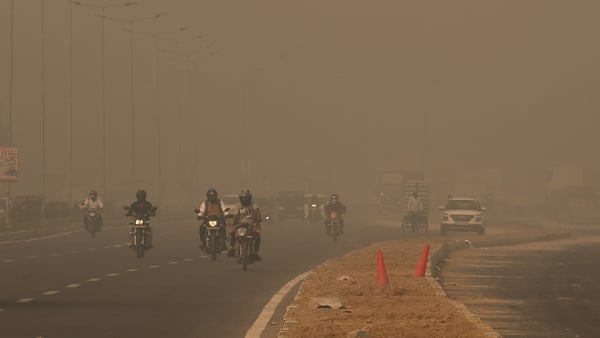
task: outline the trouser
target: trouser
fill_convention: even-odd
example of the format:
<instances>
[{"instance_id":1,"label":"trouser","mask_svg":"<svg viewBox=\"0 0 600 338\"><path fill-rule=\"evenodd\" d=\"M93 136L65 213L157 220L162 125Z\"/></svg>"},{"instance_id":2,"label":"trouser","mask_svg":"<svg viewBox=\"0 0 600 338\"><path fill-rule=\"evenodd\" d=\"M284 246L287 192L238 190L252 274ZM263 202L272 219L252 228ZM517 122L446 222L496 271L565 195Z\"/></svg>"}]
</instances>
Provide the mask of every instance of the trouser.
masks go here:
<instances>
[{"instance_id":1,"label":"trouser","mask_svg":"<svg viewBox=\"0 0 600 338\"><path fill-rule=\"evenodd\" d=\"M414 226L418 226L420 223L420 217L419 212L410 212L411 225Z\"/></svg>"},{"instance_id":2,"label":"trouser","mask_svg":"<svg viewBox=\"0 0 600 338\"><path fill-rule=\"evenodd\" d=\"M202 224L199 227L199 235L200 241L202 244L206 244L206 225ZM219 236L220 234L222 244L226 243L226 238L227 234L226 231L225 226L221 226L219 229Z\"/></svg>"},{"instance_id":3,"label":"trouser","mask_svg":"<svg viewBox=\"0 0 600 338\"><path fill-rule=\"evenodd\" d=\"M152 244L153 236L153 234L151 226L147 226L146 230L147 242L148 240L147 244L150 245ZM135 233L134 230L133 226L130 227L129 236L129 240L130 246L133 242L133 237Z\"/></svg>"}]
</instances>

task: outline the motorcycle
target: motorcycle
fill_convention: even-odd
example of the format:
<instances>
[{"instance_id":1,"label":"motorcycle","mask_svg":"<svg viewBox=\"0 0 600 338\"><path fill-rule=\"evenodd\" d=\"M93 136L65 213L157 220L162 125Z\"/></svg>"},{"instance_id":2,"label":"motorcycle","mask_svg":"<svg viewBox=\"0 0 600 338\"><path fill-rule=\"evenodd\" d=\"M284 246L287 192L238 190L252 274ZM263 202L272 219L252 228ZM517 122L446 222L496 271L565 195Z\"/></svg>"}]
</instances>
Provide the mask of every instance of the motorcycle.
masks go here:
<instances>
[{"instance_id":1,"label":"motorcycle","mask_svg":"<svg viewBox=\"0 0 600 338\"><path fill-rule=\"evenodd\" d=\"M101 224L101 220L100 215L96 208L89 208L86 213L86 230L90 233L92 238L94 238L96 233L100 231Z\"/></svg>"},{"instance_id":2,"label":"motorcycle","mask_svg":"<svg viewBox=\"0 0 600 338\"><path fill-rule=\"evenodd\" d=\"M336 242L338 237L341 235L341 218L340 220L341 215L340 212L336 211L330 211L329 214L329 218L326 223L327 227L327 235L332 236L334 242Z\"/></svg>"},{"instance_id":3,"label":"motorcycle","mask_svg":"<svg viewBox=\"0 0 600 338\"><path fill-rule=\"evenodd\" d=\"M211 215L204 217L200 215L200 210L198 209L193 210L198 214L197 218L201 221L201 227L202 227L200 231L204 231L206 233L204 247L204 251L208 254L210 254L212 261L216 260L217 254L220 254L222 250L223 244L226 239L221 237L223 232L222 228L226 226L223 220L223 218L215 215ZM229 211L229 207L223 211L225 212Z\"/></svg>"},{"instance_id":4,"label":"motorcycle","mask_svg":"<svg viewBox=\"0 0 600 338\"><path fill-rule=\"evenodd\" d=\"M139 215L135 214L137 215L133 215L133 221L129 223L131 226L130 234L133 240L133 245L132 247L136 254L138 258L143 258L146 251L150 249L150 241L149 237L153 234L149 231L150 223L149 217L152 215ZM157 207L153 207L152 212L156 211ZM129 210L129 207L125 206L124 209Z\"/></svg>"},{"instance_id":5,"label":"motorcycle","mask_svg":"<svg viewBox=\"0 0 600 338\"><path fill-rule=\"evenodd\" d=\"M247 265L254 263L254 251L255 239L252 230L252 224L245 222L239 224L234 231L234 235L236 239L234 251L239 264L241 264L244 271L247 270Z\"/></svg>"}]
</instances>

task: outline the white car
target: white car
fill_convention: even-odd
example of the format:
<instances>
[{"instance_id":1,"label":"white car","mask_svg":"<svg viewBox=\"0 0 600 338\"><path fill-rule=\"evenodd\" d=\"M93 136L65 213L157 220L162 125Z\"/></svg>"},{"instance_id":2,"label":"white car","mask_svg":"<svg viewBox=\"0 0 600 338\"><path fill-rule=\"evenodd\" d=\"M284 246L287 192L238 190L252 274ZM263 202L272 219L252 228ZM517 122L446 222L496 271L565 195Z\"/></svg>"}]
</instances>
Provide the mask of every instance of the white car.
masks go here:
<instances>
[{"instance_id":1,"label":"white car","mask_svg":"<svg viewBox=\"0 0 600 338\"><path fill-rule=\"evenodd\" d=\"M473 232L477 232L480 236L485 233L484 215L483 214L487 209L481 206L479 200L472 198L449 198L445 206L439 208L442 212L441 218L440 235L445 236L449 230L450 231Z\"/></svg>"},{"instance_id":2,"label":"white car","mask_svg":"<svg viewBox=\"0 0 600 338\"><path fill-rule=\"evenodd\" d=\"M222 196L221 199L225 209L229 208L229 210L224 214L229 215L237 215L239 202L239 196L236 194L228 194Z\"/></svg>"}]
</instances>

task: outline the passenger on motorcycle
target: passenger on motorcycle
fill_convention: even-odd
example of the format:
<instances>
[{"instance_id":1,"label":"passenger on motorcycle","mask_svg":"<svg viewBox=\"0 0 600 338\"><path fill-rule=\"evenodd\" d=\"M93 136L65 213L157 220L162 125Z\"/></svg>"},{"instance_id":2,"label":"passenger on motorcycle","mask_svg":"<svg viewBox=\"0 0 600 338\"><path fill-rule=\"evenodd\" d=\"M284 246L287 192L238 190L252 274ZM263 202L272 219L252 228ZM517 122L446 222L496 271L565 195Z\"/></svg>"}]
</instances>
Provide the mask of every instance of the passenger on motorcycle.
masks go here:
<instances>
[{"instance_id":1,"label":"passenger on motorcycle","mask_svg":"<svg viewBox=\"0 0 600 338\"><path fill-rule=\"evenodd\" d=\"M325 213L326 215L326 219L324 223L326 227L326 233L327 231L327 225L330 220L330 212L339 212L340 230L340 234L343 234L344 222L342 216L342 214L346 212L346 207L340 201L338 195L335 193L330 196L329 200L324 206Z\"/></svg>"},{"instance_id":2,"label":"passenger on motorcycle","mask_svg":"<svg viewBox=\"0 0 600 338\"><path fill-rule=\"evenodd\" d=\"M208 216L213 215L221 217L221 221L223 225L225 225L224 213L225 207L224 203L219 199L217 191L213 188L207 190L206 199L201 204L199 208L199 217L203 218ZM200 242L199 247L203 249L205 248L206 232L205 233L206 224L203 220L199 228L199 232ZM220 229L221 242L222 250L227 250L226 243L226 231L225 226L222 226Z\"/></svg>"},{"instance_id":3,"label":"passenger on motorcycle","mask_svg":"<svg viewBox=\"0 0 600 338\"><path fill-rule=\"evenodd\" d=\"M261 225L262 219L258 205L252 201L252 193L248 190L242 190L239 195L240 204L238 208L238 212L234 221L235 224L248 223L252 225L252 231L255 239L254 244L254 251L253 255L254 261L263 261L259 254L261 239ZM233 257L235 254L234 250L235 244L235 236L232 232L230 242L231 247L228 253L228 256Z\"/></svg>"},{"instance_id":4,"label":"passenger on motorcycle","mask_svg":"<svg viewBox=\"0 0 600 338\"><path fill-rule=\"evenodd\" d=\"M146 200L147 194L145 190L138 190L136 194L136 201L131 204L126 215L127 216L135 216L146 221L149 220L150 216L155 216L155 210L152 204ZM149 234L148 241L148 247L151 248L153 247L152 241L153 237L152 229L151 225L148 225L147 230ZM133 247L133 225L131 225L129 233L129 247Z\"/></svg>"},{"instance_id":5,"label":"passenger on motorcycle","mask_svg":"<svg viewBox=\"0 0 600 338\"><path fill-rule=\"evenodd\" d=\"M91 209L96 209L98 213L99 227L101 227L103 222L102 216L100 212L104 206L100 198L99 199L96 190L91 190L88 196L82 203L79 207L83 210L87 211ZM89 225L89 221L88 216L86 211L83 218L84 227L87 229Z\"/></svg>"}]
</instances>

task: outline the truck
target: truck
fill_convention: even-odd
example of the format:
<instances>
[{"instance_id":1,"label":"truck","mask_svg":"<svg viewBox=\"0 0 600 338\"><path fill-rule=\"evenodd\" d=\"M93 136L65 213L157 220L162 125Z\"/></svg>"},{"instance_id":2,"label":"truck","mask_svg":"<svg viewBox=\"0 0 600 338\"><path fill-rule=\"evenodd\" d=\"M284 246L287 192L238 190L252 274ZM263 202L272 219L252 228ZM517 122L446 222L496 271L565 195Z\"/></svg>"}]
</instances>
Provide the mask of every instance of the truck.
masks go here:
<instances>
[{"instance_id":1,"label":"truck","mask_svg":"<svg viewBox=\"0 0 600 338\"><path fill-rule=\"evenodd\" d=\"M396 170L394 171L381 171L380 173L377 191L378 202L382 205L393 206L397 206L399 205L404 206L407 200L406 189L406 184L409 182L424 181L424 171Z\"/></svg>"}]
</instances>

